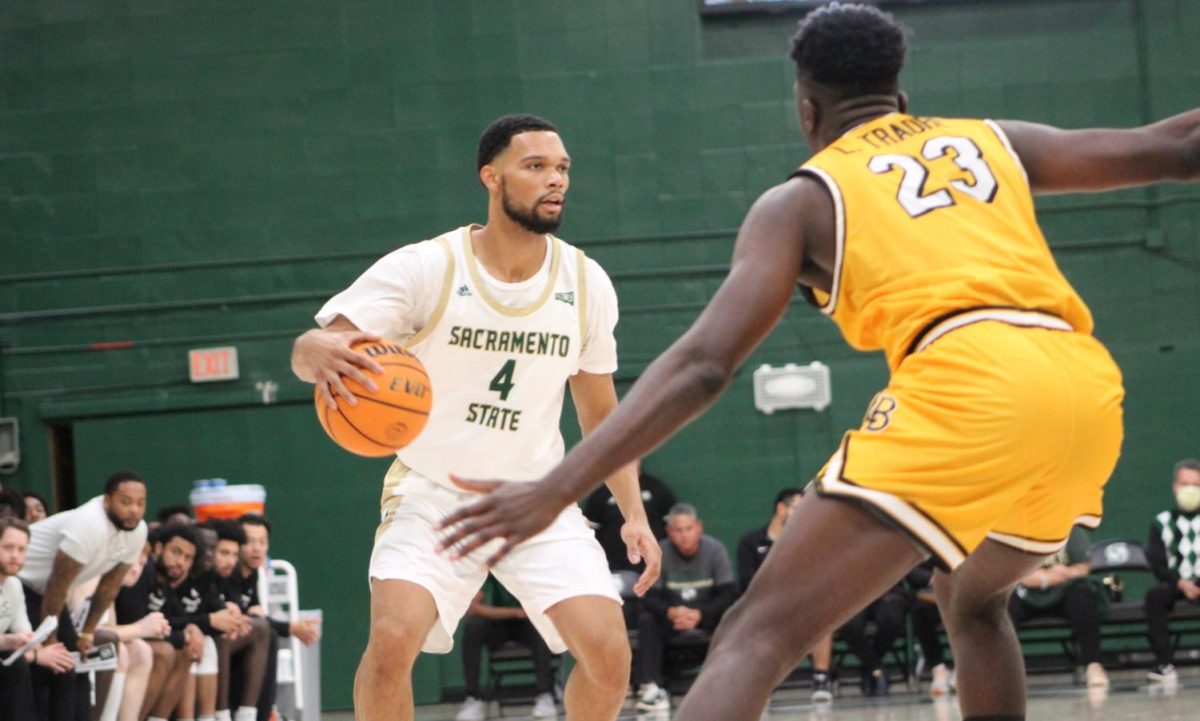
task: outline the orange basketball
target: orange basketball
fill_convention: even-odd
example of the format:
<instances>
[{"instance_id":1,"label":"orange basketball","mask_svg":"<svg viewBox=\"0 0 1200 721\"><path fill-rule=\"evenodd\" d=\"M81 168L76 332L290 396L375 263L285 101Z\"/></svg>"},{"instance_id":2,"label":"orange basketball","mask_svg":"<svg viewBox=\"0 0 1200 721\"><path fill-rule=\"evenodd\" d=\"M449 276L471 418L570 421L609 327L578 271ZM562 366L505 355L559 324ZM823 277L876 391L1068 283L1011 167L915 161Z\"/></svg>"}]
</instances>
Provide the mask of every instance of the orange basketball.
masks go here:
<instances>
[{"instance_id":1,"label":"orange basketball","mask_svg":"<svg viewBox=\"0 0 1200 721\"><path fill-rule=\"evenodd\" d=\"M433 398L431 383L423 365L417 357L398 344L385 341L362 341L353 345L352 349L373 359L383 367L384 373L374 379L378 387L376 391L370 391L351 378L343 377L344 384L359 400L354 406L335 393L338 409L329 408L319 391L315 395L316 414L324 430L339 446L355 454L371 457L387 456L412 442L420 433L428 420Z\"/></svg>"}]
</instances>

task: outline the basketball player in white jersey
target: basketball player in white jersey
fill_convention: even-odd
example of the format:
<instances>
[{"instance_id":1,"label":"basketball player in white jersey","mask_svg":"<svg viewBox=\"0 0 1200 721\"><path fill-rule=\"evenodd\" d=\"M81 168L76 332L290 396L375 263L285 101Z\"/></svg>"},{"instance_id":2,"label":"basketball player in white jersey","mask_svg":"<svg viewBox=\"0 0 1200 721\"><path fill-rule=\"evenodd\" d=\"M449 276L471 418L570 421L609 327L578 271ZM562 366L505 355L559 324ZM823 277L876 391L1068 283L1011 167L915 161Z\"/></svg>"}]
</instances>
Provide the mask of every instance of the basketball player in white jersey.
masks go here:
<instances>
[{"instance_id":1,"label":"basketball player in white jersey","mask_svg":"<svg viewBox=\"0 0 1200 721\"><path fill-rule=\"evenodd\" d=\"M424 362L436 396L427 426L415 442L401 450L385 478L381 521L370 563L372 594L370 639L354 684L357 720L412 719L411 669L418 652L448 653L455 627L488 574L483 551L464 558L439 553L435 526L448 512L477 497L453 486L448 474L534 480L561 460L564 450L559 428L564 389L568 384L585 435L617 406L614 384L617 301L611 282L597 263L551 234L561 222L571 162L554 124L535 116L509 115L492 122L479 140L478 175L489 196L487 225L469 225L386 255L318 313L318 328L298 337L291 362L298 378L315 383L329 404L357 402L341 380L347 375L370 387L374 361L349 350L353 341L378 337L403 342ZM578 663L566 687L565 703L569 719L614 720L626 695L631 657L619 601L604 555L577 506L571 504L545 532L524 542L491 571L516 597L553 652L571 651ZM645 517L634 464L621 469L607 482L626 520L622 533L632 561L647 561L636 590L643 593L658 577L660 550Z\"/></svg>"}]
</instances>

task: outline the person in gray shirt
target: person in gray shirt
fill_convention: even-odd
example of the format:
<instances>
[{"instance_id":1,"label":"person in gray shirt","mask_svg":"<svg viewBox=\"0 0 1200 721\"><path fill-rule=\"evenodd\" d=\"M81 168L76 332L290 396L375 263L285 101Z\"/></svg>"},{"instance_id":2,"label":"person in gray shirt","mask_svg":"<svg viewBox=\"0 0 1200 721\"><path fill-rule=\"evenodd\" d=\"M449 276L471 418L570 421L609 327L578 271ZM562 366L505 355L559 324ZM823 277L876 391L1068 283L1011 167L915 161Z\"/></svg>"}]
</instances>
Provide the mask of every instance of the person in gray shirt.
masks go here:
<instances>
[{"instance_id":1,"label":"person in gray shirt","mask_svg":"<svg viewBox=\"0 0 1200 721\"><path fill-rule=\"evenodd\" d=\"M728 552L720 541L703 533L703 525L694 506L684 503L675 503L666 516L668 538L662 542L662 572L657 582L642 599L643 608L638 621L638 643L635 653L635 680L639 683L637 708L646 712L670 709L669 697L663 687L663 648L669 638L688 633L706 641L724 613L737 598L738 587Z\"/></svg>"}]
</instances>

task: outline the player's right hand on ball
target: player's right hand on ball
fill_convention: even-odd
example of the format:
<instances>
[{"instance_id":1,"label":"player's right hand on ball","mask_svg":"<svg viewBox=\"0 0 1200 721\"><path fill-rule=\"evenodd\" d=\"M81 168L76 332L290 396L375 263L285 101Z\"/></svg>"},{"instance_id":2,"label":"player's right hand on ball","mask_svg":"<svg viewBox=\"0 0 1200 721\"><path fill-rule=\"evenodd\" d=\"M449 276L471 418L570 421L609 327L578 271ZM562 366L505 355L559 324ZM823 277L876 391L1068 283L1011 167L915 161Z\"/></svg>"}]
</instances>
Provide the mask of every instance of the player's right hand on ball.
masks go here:
<instances>
[{"instance_id":1,"label":"player's right hand on ball","mask_svg":"<svg viewBox=\"0 0 1200 721\"><path fill-rule=\"evenodd\" d=\"M300 379L314 383L327 404L332 408L336 408L335 394L343 398L351 405L358 403L356 398L343 382L343 377L352 378L370 390L376 390L376 384L366 372L382 373L383 369L372 359L350 349L356 342L379 340L379 336L355 329L347 330L332 330L327 328L310 330L298 337L293 348L292 361L293 371Z\"/></svg>"}]
</instances>

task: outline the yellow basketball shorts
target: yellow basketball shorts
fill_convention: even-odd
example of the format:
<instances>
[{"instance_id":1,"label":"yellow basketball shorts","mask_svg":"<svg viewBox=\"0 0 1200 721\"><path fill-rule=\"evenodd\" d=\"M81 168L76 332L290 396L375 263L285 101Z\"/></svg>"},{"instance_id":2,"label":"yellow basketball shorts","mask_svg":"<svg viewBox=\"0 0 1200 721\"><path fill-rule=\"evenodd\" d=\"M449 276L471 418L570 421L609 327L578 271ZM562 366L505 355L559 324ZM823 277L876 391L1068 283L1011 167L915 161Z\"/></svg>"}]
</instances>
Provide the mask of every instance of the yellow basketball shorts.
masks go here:
<instances>
[{"instance_id":1,"label":"yellow basketball shorts","mask_svg":"<svg viewBox=\"0 0 1200 721\"><path fill-rule=\"evenodd\" d=\"M874 398L860 429L849 431L814 483L820 495L861 501L926 548L947 571L956 568L986 537L1033 554L1051 554L1063 546L1073 524L1094 528L1101 521L1103 489L1118 459L1122 438L1122 383L1119 369L1101 344L1088 334L983 320L957 328L902 361L885 390Z\"/></svg>"}]
</instances>

